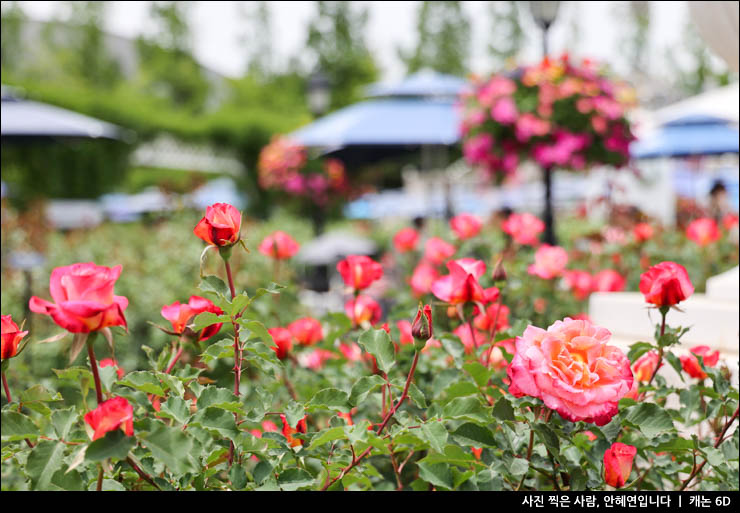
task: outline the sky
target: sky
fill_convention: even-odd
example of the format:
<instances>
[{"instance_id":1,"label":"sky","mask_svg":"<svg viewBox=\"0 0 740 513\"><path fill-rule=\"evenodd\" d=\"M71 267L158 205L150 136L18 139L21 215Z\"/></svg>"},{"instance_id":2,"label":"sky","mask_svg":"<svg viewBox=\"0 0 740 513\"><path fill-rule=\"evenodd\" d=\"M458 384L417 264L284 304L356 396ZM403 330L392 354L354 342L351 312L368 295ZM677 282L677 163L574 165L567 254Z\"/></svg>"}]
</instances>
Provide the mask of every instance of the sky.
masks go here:
<instances>
[{"instance_id":1,"label":"sky","mask_svg":"<svg viewBox=\"0 0 740 513\"><path fill-rule=\"evenodd\" d=\"M245 29L243 20L239 15L238 2L214 1L191 2L189 16L193 34L193 47L196 58L204 65L227 76L238 76L243 72L245 58L239 44L239 36ZM620 49L621 28L614 9L626 8L626 2L572 2L563 2L558 19L551 29L550 46L554 54L565 50L574 16L579 19L580 43L575 55L608 62L618 71L623 64ZM397 56L397 47L411 48L416 38L415 24L419 1L358 1L352 3L368 7L367 44L379 64L382 79L387 81L402 77L405 69ZM305 44L308 23L315 11L314 2L294 1L269 2L272 15L273 47L280 64L284 66L290 56L298 54ZM668 2L650 2L651 22L650 39L654 49L651 65L660 68L664 48L676 47L689 13L685 2ZM105 28L109 32L126 37L134 37L153 28L147 15L149 2L133 1L110 2ZM465 11L472 22L471 30L472 44L471 67L475 73L489 72L486 50L489 31L486 2L463 2ZM60 9L60 2L46 1L19 2L27 15L33 19L48 20ZM524 62L538 60L541 46L540 32L527 16L525 30L528 35L528 43L523 54Z\"/></svg>"}]
</instances>

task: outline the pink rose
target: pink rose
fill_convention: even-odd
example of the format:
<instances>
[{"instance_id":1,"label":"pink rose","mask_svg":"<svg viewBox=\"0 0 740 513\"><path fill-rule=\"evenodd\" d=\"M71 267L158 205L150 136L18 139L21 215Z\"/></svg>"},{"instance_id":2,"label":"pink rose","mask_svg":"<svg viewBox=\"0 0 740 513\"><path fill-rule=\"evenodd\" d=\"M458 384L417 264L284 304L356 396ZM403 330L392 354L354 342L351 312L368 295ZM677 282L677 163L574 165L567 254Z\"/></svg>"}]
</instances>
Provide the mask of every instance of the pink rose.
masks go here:
<instances>
[{"instance_id":1,"label":"pink rose","mask_svg":"<svg viewBox=\"0 0 740 513\"><path fill-rule=\"evenodd\" d=\"M527 395L541 399L546 406L556 411L566 420L591 422L600 426L608 423L618 410L618 401L626 395L632 387L633 377L628 358L617 347L608 345L611 334L607 329L592 324L588 321L565 318L545 330L532 326L527 327L522 336L516 338L516 352L507 372L510 382L509 391L517 397Z\"/></svg>"},{"instance_id":2,"label":"pink rose","mask_svg":"<svg viewBox=\"0 0 740 513\"><path fill-rule=\"evenodd\" d=\"M431 237L426 241L424 258L435 265L439 265L452 256L453 256L456 250L456 247L437 237Z\"/></svg>"},{"instance_id":3,"label":"pink rose","mask_svg":"<svg viewBox=\"0 0 740 513\"><path fill-rule=\"evenodd\" d=\"M96 265L91 262L55 268L50 275L50 294L56 304L33 296L29 303L30 310L36 313L50 315L57 325L73 333L87 333L100 330L112 326L127 326L123 312L128 305L128 298L113 295L114 285L121 272L122 266L111 268Z\"/></svg>"},{"instance_id":4,"label":"pink rose","mask_svg":"<svg viewBox=\"0 0 740 513\"><path fill-rule=\"evenodd\" d=\"M491 117L499 123L509 125L514 123L517 119L519 114L515 103L512 98L507 96L508 97L503 97L497 100L491 109Z\"/></svg>"},{"instance_id":5,"label":"pink rose","mask_svg":"<svg viewBox=\"0 0 740 513\"><path fill-rule=\"evenodd\" d=\"M535 263L529 266L528 273L544 279L551 279L561 275L568 261L568 253L561 247L544 244L538 248L535 254Z\"/></svg>"},{"instance_id":6,"label":"pink rose","mask_svg":"<svg viewBox=\"0 0 740 513\"><path fill-rule=\"evenodd\" d=\"M318 342L323 339L323 332L321 324L318 320L310 317L306 317L297 320L291 323L287 326L293 337L302 345L310 346Z\"/></svg>"},{"instance_id":7,"label":"pink rose","mask_svg":"<svg viewBox=\"0 0 740 513\"><path fill-rule=\"evenodd\" d=\"M394 246L399 253L403 253L415 250L418 242L419 236L418 232L412 228L407 227L400 230L394 235L393 240Z\"/></svg>"},{"instance_id":8,"label":"pink rose","mask_svg":"<svg viewBox=\"0 0 740 513\"><path fill-rule=\"evenodd\" d=\"M450 226L451 228L459 239L464 240L474 237L479 234L482 226L482 222L478 217L468 214L463 213L454 217L450 220Z\"/></svg>"},{"instance_id":9,"label":"pink rose","mask_svg":"<svg viewBox=\"0 0 740 513\"><path fill-rule=\"evenodd\" d=\"M712 218L701 218L693 221L689 224L686 230L686 236L700 246L706 246L711 243L717 241L721 236L717 223Z\"/></svg>"},{"instance_id":10,"label":"pink rose","mask_svg":"<svg viewBox=\"0 0 740 513\"><path fill-rule=\"evenodd\" d=\"M410 280L410 285L415 295L418 296L431 292L432 283L439 277L439 273L433 265L422 261L415 269Z\"/></svg>"},{"instance_id":11,"label":"pink rose","mask_svg":"<svg viewBox=\"0 0 740 513\"><path fill-rule=\"evenodd\" d=\"M566 283L573 293L574 297L578 300L586 300L593 290L593 278L587 271L579 270L573 270L571 271L566 271L564 275Z\"/></svg>"},{"instance_id":12,"label":"pink rose","mask_svg":"<svg viewBox=\"0 0 740 513\"><path fill-rule=\"evenodd\" d=\"M599 271L593 278L593 286L595 291L602 292L618 292L624 290L627 281L617 272L610 269Z\"/></svg>"},{"instance_id":13,"label":"pink rose","mask_svg":"<svg viewBox=\"0 0 740 513\"><path fill-rule=\"evenodd\" d=\"M448 262L447 266L451 274L437 279L432 285L432 292L435 296L443 301L453 305L469 302L484 302L484 292L481 286L478 282L478 278L485 273L485 263L479 260L467 258Z\"/></svg>"},{"instance_id":14,"label":"pink rose","mask_svg":"<svg viewBox=\"0 0 740 513\"><path fill-rule=\"evenodd\" d=\"M530 213L523 213L521 214L511 214L507 220L502 225L503 231L511 236L517 244L528 245L536 245L538 242L538 234L544 231L544 223L537 217Z\"/></svg>"},{"instance_id":15,"label":"pink rose","mask_svg":"<svg viewBox=\"0 0 740 513\"><path fill-rule=\"evenodd\" d=\"M263 254L274 259L282 260L291 258L300 248L299 244L287 233L281 231L277 231L263 239L257 250Z\"/></svg>"}]
</instances>

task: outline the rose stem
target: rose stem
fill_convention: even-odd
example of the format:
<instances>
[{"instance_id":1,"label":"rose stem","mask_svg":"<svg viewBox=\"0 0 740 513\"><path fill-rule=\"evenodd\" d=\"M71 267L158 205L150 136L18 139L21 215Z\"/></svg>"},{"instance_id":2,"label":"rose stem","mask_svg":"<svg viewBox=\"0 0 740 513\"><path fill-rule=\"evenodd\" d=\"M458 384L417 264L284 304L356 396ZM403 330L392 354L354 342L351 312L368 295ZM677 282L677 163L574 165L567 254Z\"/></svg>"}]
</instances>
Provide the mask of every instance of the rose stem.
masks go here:
<instances>
[{"instance_id":1,"label":"rose stem","mask_svg":"<svg viewBox=\"0 0 740 513\"><path fill-rule=\"evenodd\" d=\"M487 367L490 363L490 358L493 350L495 346L495 337L497 330L497 324L502 305L503 294L504 293L500 292L497 304L497 309L493 324L491 328L490 335L490 345L491 345L487 354L486 363Z\"/></svg>"},{"instance_id":2,"label":"rose stem","mask_svg":"<svg viewBox=\"0 0 740 513\"><path fill-rule=\"evenodd\" d=\"M103 400L102 389L98 370L98 366L94 352L93 346L94 336L89 336L87 340L88 356L89 356L90 364L93 375L95 386L97 403L100 404Z\"/></svg>"},{"instance_id":3,"label":"rose stem","mask_svg":"<svg viewBox=\"0 0 740 513\"><path fill-rule=\"evenodd\" d=\"M390 410L387 414L375 434L380 434L396 411L402 404L407 397L409 388L418 362L420 352L416 351L406 382L403 393L396 404L391 406ZM365 457L370 453L373 447L371 446L357 457L353 457L352 462L346 467L333 479L325 484L321 489L321 491L325 491L335 482L345 475Z\"/></svg>"},{"instance_id":4,"label":"rose stem","mask_svg":"<svg viewBox=\"0 0 740 513\"><path fill-rule=\"evenodd\" d=\"M714 448L718 448L720 444L724 441L724 436L731 425L738 416L738 409L737 407L733 415L725 425L720 435L714 445ZM685 489L695 476L699 474L702 470L707 461L706 458L697 468L696 464L689 477L685 480L681 486L678 491L682 491Z\"/></svg>"},{"instance_id":5,"label":"rose stem","mask_svg":"<svg viewBox=\"0 0 740 513\"><path fill-rule=\"evenodd\" d=\"M234 385L234 395L239 396L241 365L241 351L239 343L239 335L238 324L232 320L232 324L234 329L234 370L235 374ZM225 267L232 301L235 299L236 293L231 268L228 259L224 259ZM229 465L233 464L234 446L233 441L230 441L229 458L228 456ZM238 416L235 411L234 416L238 421Z\"/></svg>"},{"instance_id":6,"label":"rose stem","mask_svg":"<svg viewBox=\"0 0 740 513\"><path fill-rule=\"evenodd\" d=\"M662 344L661 346L659 340L659 358L656 366L646 386L650 386L658 371L662 364L663 354L664 350ZM666 320L668 309L667 307L661 307L660 310L662 317L660 335L660 339L664 335L666 326Z\"/></svg>"}]
</instances>

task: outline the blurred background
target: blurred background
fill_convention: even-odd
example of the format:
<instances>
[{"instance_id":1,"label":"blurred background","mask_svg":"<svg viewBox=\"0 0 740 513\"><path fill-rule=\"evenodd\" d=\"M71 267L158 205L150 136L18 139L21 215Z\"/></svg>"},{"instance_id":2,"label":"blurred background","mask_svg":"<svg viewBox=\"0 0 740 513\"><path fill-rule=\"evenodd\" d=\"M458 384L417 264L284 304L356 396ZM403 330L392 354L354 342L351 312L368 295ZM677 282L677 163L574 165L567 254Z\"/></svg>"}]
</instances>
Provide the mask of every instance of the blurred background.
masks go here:
<instances>
[{"instance_id":1,"label":"blurred background","mask_svg":"<svg viewBox=\"0 0 740 513\"><path fill-rule=\"evenodd\" d=\"M417 218L440 224L455 213L468 212L487 218L511 211L542 212L544 190L536 167L523 165L513 178L501 184L483 183L462 157L455 98L475 79L541 61L544 53L602 63L631 86L635 107L630 114L637 140L630 167L617 171L606 168L584 173L555 172L554 201L561 240L612 224L645 220L672 229L713 213L712 191L723 186L722 214L738 211L738 54L737 3L715 1L699 9L687 2L457 2L453 1L367 2L3 2L2 7L2 312L23 318L29 295L45 294L49 269L75 261L125 266L115 293L138 297L130 306L133 336L164 337L146 324L164 304L187 298L197 286L200 243L190 232L208 204L227 201L246 213L242 233L252 249L271 231L284 229L304 245L325 232L339 233L346 246L322 260L322 245L305 262L319 270L305 275L305 295L326 290L327 272L341 253L363 252L380 255L397 229ZM341 155L354 190L332 210L297 210L283 202L278 192L261 189L257 169L260 152L277 134L287 134L323 155ZM272 263L256 254L236 278L250 287L261 283ZM704 268L697 253L695 265L704 278L736 261L736 245L714 268ZM341 310L341 297L322 298L324 310ZM670 131L673 122L692 131Z\"/></svg>"}]
</instances>

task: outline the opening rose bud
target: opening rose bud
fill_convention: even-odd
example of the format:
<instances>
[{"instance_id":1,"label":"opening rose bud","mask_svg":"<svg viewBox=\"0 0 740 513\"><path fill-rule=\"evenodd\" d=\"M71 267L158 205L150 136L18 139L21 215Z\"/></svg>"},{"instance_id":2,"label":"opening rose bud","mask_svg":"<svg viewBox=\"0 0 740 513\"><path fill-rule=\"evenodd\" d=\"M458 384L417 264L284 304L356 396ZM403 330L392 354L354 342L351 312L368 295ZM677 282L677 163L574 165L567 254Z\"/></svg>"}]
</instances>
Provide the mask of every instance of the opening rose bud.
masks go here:
<instances>
[{"instance_id":1,"label":"opening rose bud","mask_svg":"<svg viewBox=\"0 0 740 513\"><path fill-rule=\"evenodd\" d=\"M610 448L605 451L603 460L604 464L605 482L616 489L625 486L631 472L634 459L637 451L636 447L616 442Z\"/></svg>"},{"instance_id":2,"label":"opening rose bud","mask_svg":"<svg viewBox=\"0 0 740 513\"><path fill-rule=\"evenodd\" d=\"M15 322L12 321L12 315L3 315L0 317L1 321L1 350L2 360L14 357L18 351L18 346L20 342L28 333L28 331L20 331L20 329Z\"/></svg>"},{"instance_id":3,"label":"opening rose bud","mask_svg":"<svg viewBox=\"0 0 740 513\"><path fill-rule=\"evenodd\" d=\"M222 310L209 300L195 295L190 297L187 304L180 304L179 300L172 304L162 307L161 311L161 315L171 323L173 328L173 333L180 335L184 334L201 341L206 340L216 334L222 326L222 323L213 324L204 328L197 334L192 331L188 326L193 319L202 312L209 312L219 315L223 314Z\"/></svg>"},{"instance_id":4,"label":"opening rose bud","mask_svg":"<svg viewBox=\"0 0 740 513\"><path fill-rule=\"evenodd\" d=\"M108 432L121 428L127 436L133 436L134 432L133 425L133 406L124 398L119 396L100 403L97 408L87 413L84 418L85 422L94 430L93 441L102 437Z\"/></svg>"},{"instance_id":5,"label":"opening rose bud","mask_svg":"<svg viewBox=\"0 0 740 513\"><path fill-rule=\"evenodd\" d=\"M717 349L712 353L709 346L702 345L691 348L689 354L681 356L680 359L683 370L689 374L692 377L702 380L707 378L707 374L703 371L699 362L695 355L701 356L705 367L714 367L717 363L719 359L719 352Z\"/></svg>"},{"instance_id":6,"label":"opening rose bud","mask_svg":"<svg viewBox=\"0 0 740 513\"><path fill-rule=\"evenodd\" d=\"M282 360L288 357L292 348L292 335L289 329L279 327L278 327L268 329L268 333L272 336L275 345L271 347L275 352L278 358Z\"/></svg>"},{"instance_id":7,"label":"opening rose bud","mask_svg":"<svg viewBox=\"0 0 740 513\"><path fill-rule=\"evenodd\" d=\"M205 216L199 222L193 230L195 235L209 244L220 247L231 246L237 243L240 239L241 217L241 213L234 207L226 203L216 203L207 207Z\"/></svg>"},{"instance_id":8,"label":"opening rose bud","mask_svg":"<svg viewBox=\"0 0 740 513\"><path fill-rule=\"evenodd\" d=\"M383 274L383 269L381 264L364 255L351 255L337 264L337 270L341 275L346 285L356 290L361 290L367 288L375 281L381 278Z\"/></svg>"},{"instance_id":9,"label":"opening rose bud","mask_svg":"<svg viewBox=\"0 0 740 513\"><path fill-rule=\"evenodd\" d=\"M636 380L642 382L649 382L658 364L662 365L661 359L658 352L653 350L648 352L639 358L634 364L633 369L633 373Z\"/></svg>"},{"instance_id":10,"label":"opening rose bud","mask_svg":"<svg viewBox=\"0 0 740 513\"><path fill-rule=\"evenodd\" d=\"M282 433L291 447L296 447L303 444L303 440L294 437L291 435L298 433L307 433L306 415L300 420L299 420L295 428L290 426L285 415L281 413L280 417L283 424Z\"/></svg>"},{"instance_id":11,"label":"opening rose bud","mask_svg":"<svg viewBox=\"0 0 740 513\"><path fill-rule=\"evenodd\" d=\"M414 344L416 351L423 349L429 339L433 337L432 309L430 305L424 305L423 307L420 305L411 327L411 332L415 341Z\"/></svg>"},{"instance_id":12,"label":"opening rose bud","mask_svg":"<svg viewBox=\"0 0 740 513\"><path fill-rule=\"evenodd\" d=\"M659 307L667 307L672 306L686 299L693 294L694 288L686 270L683 266L674 262L667 261L658 264L652 267L640 276L639 290L644 296L646 302L653 304Z\"/></svg>"}]
</instances>

